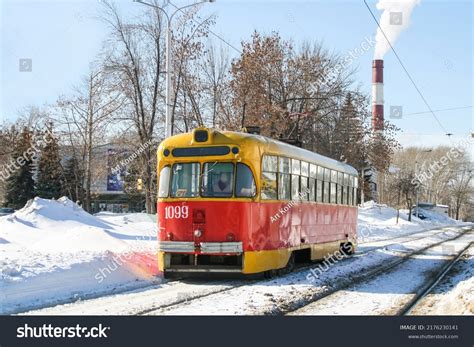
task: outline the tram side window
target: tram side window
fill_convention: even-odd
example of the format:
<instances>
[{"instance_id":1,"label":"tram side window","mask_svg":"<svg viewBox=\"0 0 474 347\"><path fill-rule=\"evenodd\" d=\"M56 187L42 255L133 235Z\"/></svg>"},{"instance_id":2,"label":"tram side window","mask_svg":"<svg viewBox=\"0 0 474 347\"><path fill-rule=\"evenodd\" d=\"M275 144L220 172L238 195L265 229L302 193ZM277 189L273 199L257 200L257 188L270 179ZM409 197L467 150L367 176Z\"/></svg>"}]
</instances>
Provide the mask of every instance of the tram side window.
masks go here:
<instances>
[{"instance_id":1,"label":"tram side window","mask_svg":"<svg viewBox=\"0 0 474 347\"><path fill-rule=\"evenodd\" d=\"M299 198L299 186L300 176L298 175L292 174L291 177L291 196L293 200L298 200Z\"/></svg>"},{"instance_id":2,"label":"tram side window","mask_svg":"<svg viewBox=\"0 0 474 347\"><path fill-rule=\"evenodd\" d=\"M337 203L337 171L333 170L330 170L330 182L331 180L330 187L330 203L335 204Z\"/></svg>"},{"instance_id":3,"label":"tram side window","mask_svg":"<svg viewBox=\"0 0 474 347\"><path fill-rule=\"evenodd\" d=\"M173 165L172 171L171 188L171 197L197 197L199 194L199 187L200 165L199 163L178 163Z\"/></svg>"},{"instance_id":4,"label":"tram side window","mask_svg":"<svg viewBox=\"0 0 474 347\"><path fill-rule=\"evenodd\" d=\"M309 185L310 195L309 200L312 201L316 201L316 186L317 170L317 166L313 164L310 164L310 172Z\"/></svg>"},{"instance_id":5,"label":"tram side window","mask_svg":"<svg viewBox=\"0 0 474 347\"><path fill-rule=\"evenodd\" d=\"M270 200L277 199L277 177L278 157L274 156L264 155L262 162L262 177L261 198L263 199Z\"/></svg>"},{"instance_id":6,"label":"tram side window","mask_svg":"<svg viewBox=\"0 0 474 347\"><path fill-rule=\"evenodd\" d=\"M248 166L239 162L237 165L236 178L236 197L254 197L256 193L256 187L254 178L252 172Z\"/></svg>"},{"instance_id":7,"label":"tram side window","mask_svg":"<svg viewBox=\"0 0 474 347\"><path fill-rule=\"evenodd\" d=\"M316 193L316 180L313 178L309 178L309 188L308 186L309 192L309 201L315 201Z\"/></svg>"},{"instance_id":8,"label":"tram side window","mask_svg":"<svg viewBox=\"0 0 474 347\"><path fill-rule=\"evenodd\" d=\"M169 166L164 166L166 167L163 167L160 173L159 182L158 198L163 198L168 197L169 193L169 186L171 170Z\"/></svg>"},{"instance_id":9,"label":"tram side window","mask_svg":"<svg viewBox=\"0 0 474 347\"><path fill-rule=\"evenodd\" d=\"M338 173L338 182L337 180L338 186L338 190L337 195L338 193L337 202L339 204L343 204L343 190L344 180L343 173L339 172Z\"/></svg>"},{"instance_id":10,"label":"tram side window","mask_svg":"<svg viewBox=\"0 0 474 347\"><path fill-rule=\"evenodd\" d=\"M319 180L317 180L316 183L316 201L319 202L323 202L323 181Z\"/></svg>"},{"instance_id":11,"label":"tram side window","mask_svg":"<svg viewBox=\"0 0 474 347\"><path fill-rule=\"evenodd\" d=\"M301 164L299 160L295 159L291 159L291 174L292 172L291 179L291 197L294 201L299 199L300 186L300 182Z\"/></svg>"},{"instance_id":12,"label":"tram side window","mask_svg":"<svg viewBox=\"0 0 474 347\"><path fill-rule=\"evenodd\" d=\"M283 200L291 200L290 179L290 159L285 157L279 157L279 166L278 189L278 199Z\"/></svg>"},{"instance_id":13,"label":"tram side window","mask_svg":"<svg viewBox=\"0 0 474 347\"><path fill-rule=\"evenodd\" d=\"M330 170L325 168L324 170L324 174L323 193L323 202L329 203L330 201Z\"/></svg>"},{"instance_id":14,"label":"tram side window","mask_svg":"<svg viewBox=\"0 0 474 347\"><path fill-rule=\"evenodd\" d=\"M231 163L223 163L214 162L210 163L205 163L204 165L202 177L202 188L201 186L202 195L208 197L231 197L233 194L233 185L234 165Z\"/></svg>"},{"instance_id":15,"label":"tram side window","mask_svg":"<svg viewBox=\"0 0 474 347\"><path fill-rule=\"evenodd\" d=\"M309 184L308 180L309 172L309 163L302 161L301 162L301 166L300 187L300 199L304 201L307 201L309 196Z\"/></svg>"},{"instance_id":16,"label":"tram side window","mask_svg":"<svg viewBox=\"0 0 474 347\"><path fill-rule=\"evenodd\" d=\"M330 185L330 203L335 204L337 200L337 196L336 191L337 191L336 186L337 188L337 184L333 182L331 182Z\"/></svg>"}]
</instances>

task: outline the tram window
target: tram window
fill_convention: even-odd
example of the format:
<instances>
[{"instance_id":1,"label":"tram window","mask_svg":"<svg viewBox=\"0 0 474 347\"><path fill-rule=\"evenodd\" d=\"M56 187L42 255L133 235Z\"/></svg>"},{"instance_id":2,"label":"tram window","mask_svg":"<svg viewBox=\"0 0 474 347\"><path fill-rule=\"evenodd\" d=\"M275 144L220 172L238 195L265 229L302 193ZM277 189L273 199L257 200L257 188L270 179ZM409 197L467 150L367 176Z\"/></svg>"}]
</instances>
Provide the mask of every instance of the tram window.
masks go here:
<instances>
[{"instance_id":1,"label":"tram window","mask_svg":"<svg viewBox=\"0 0 474 347\"><path fill-rule=\"evenodd\" d=\"M329 202L334 204L338 202L336 200L337 198L337 194L336 183L332 182L330 184L330 200Z\"/></svg>"},{"instance_id":2,"label":"tram window","mask_svg":"<svg viewBox=\"0 0 474 347\"><path fill-rule=\"evenodd\" d=\"M291 196L293 200L295 200L299 199L299 180L300 176L298 175L291 175Z\"/></svg>"},{"instance_id":3,"label":"tram window","mask_svg":"<svg viewBox=\"0 0 474 347\"><path fill-rule=\"evenodd\" d=\"M352 188L349 188L348 191L348 205L352 205L353 203L353 192Z\"/></svg>"},{"instance_id":4,"label":"tram window","mask_svg":"<svg viewBox=\"0 0 474 347\"><path fill-rule=\"evenodd\" d=\"M346 186L343 186L342 189L342 204L347 205L348 203L347 204L348 196L348 190Z\"/></svg>"},{"instance_id":5,"label":"tram window","mask_svg":"<svg viewBox=\"0 0 474 347\"><path fill-rule=\"evenodd\" d=\"M337 192L338 196L337 199L337 203L339 204L343 204L343 187L342 185L338 185Z\"/></svg>"},{"instance_id":6,"label":"tram window","mask_svg":"<svg viewBox=\"0 0 474 347\"><path fill-rule=\"evenodd\" d=\"M233 193L233 185L234 165L231 163L224 163L212 162L210 163L205 163L203 168L202 181L201 191L203 196L210 197L231 197Z\"/></svg>"},{"instance_id":7,"label":"tram window","mask_svg":"<svg viewBox=\"0 0 474 347\"><path fill-rule=\"evenodd\" d=\"M285 157L279 157L279 172L287 174L290 173L290 159Z\"/></svg>"},{"instance_id":8,"label":"tram window","mask_svg":"<svg viewBox=\"0 0 474 347\"><path fill-rule=\"evenodd\" d=\"M319 202L323 202L323 181L317 180L316 183L316 201Z\"/></svg>"},{"instance_id":9,"label":"tram window","mask_svg":"<svg viewBox=\"0 0 474 347\"><path fill-rule=\"evenodd\" d=\"M317 177L317 169L318 167L316 165L312 164L310 164L310 175L308 175L312 178L316 179Z\"/></svg>"},{"instance_id":10,"label":"tram window","mask_svg":"<svg viewBox=\"0 0 474 347\"><path fill-rule=\"evenodd\" d=\"M300 161L295 159L291 159L291 173L297 175L299 175L301 170L300 169Z\"/></svg>"},{"instance_id":11,"label":"tram window","mask_svg":"<svg viewBox=\"0 0 474 347\"><path fill-rule=\"evenodd\" d=\"M277 174L272 172L262 172L262 181L261 194L261 198L264 199L270 200L277 199Z\"/></svg>"},{"instance_id":12,"label":"tram window","mask_svg":"<svg viewBox=\"0 0 474 347\"><path fill-rule=\"evenodd\" d=\"M350 176L348 174L344 174L344 183L343 181L344 186L349 186L349 180Z\"/></svg>"},{"instance_id":13,"label":"tram window","mask_svg":"<svg viewBox=\"0 0 474 347\"><path fill-rule=\"evenodd\" d=\"M323 184L323 202L327 202L326 203L330 202L329 193L329 182L325 181Z\"/></svg>"},{"instance_id":14,"label":"tram window","mask_svg":"<svg viewBox=\"0 0 474 347\"><path fill-rule=\"evenodd\" d=\"M171 171L169 166L164 166L160 172L159 183L158 197L162 198L167 197L168 197L169 192L169 188L170 176Z\"/></svg>"},{"instance_id":15,"label":"tram window","mask_svg":"<svg viewBox=\"0 0 474 347\"><path fill-rule=\"evenodd\" d=\"M308 199L309 194L308 189L309 189L308 184L308 177L301 176L300 179L300 199L303 201L307 201Z\"/></svg>"},{"instance_id":16,"label":"tram window","mask_svg":"<svg viewBox=\"0 0 474 347\"><path fill-rule=\"evenodd\" d=\"M262 170L268 172L277 172L277 169L278 157L274 156L264 155L263 157L263 161Z\"/></svg>"},{"instance_id":17,"label":"tram window","mask_svg":"<svg viewBox=\"0 0 474 347\"><path fill-rule=\"evenodd\" d=\"M353 188L353 204L354 206L357 205L357 188Z\"/></svg>"},{"instance_id":18,"label":"tram window","mask_svg":"<svg viewBox=\"0 0 474 347\"><path fill-rule=\"evenodd\" d=\"M289 200L291 199L290 194L290 175L288 174L279 174L279 178L278 187L279 191L278 194L278 199L281 200Z\"/></svg>"},{"instance_id":19,"label":"tram window","mask_svg":"<svg viewBox=\"0 0 474 347\"><path fill-rule=\"evenodd\" d=\"M324 179L324 168L320 166L318 166L317 169L317 179L321 181L325 180Z\"/></svg>"},{"instance_id":20,"label":"tram window","mask_svg":"<svg viewBox=\"0 0 474 347\"><path fill-rule=\"evenodd\" d=\"M333 170L330 170L331 175L330 180L332 182L337 183L337 171Z\"/></svg>"},{"instance_id":21,"label":"tram window","mask_svg":"<svg viewBox=\"0 0 474 347\"><path fill-rule=\"evenodd\" d=\"M309 178L309 195L310 193L309 200L311 201L315 201L316 193L316 180L313 178Z\"/></svg>"},{"instance_id":22,"label":"tram window","mask_svg":"<svg viewBox=\"0 0 474 347\"><path fill-rule=\"evenodd\" d=\"M277 199L277 180L278 158L279 157L275 156L263 155L262 172L262 177L261 198L269 200Z\"/></svg>"},{"instance_id":23,"label":"tram window","mask_svg":"<svg viewBox=\"0 0 474 347\"><path fill-rule=\"evenodd\" d=\"M326 182L330 182L330 170L325 168L324 169L324 176L323 180Z\"/></svg>"},{"instance_id":24,"label":"tram window","mask_svg":"<svg viewBox=\"0 0 474 347\"><path fill-rule=\"evenodd\" d=\"M353 183L354 181L353 187L358 188L358 177L356 176L353 177Z\"/></svg>"},{"instance_id":25,"label":"tram window","mask_svg":"<svg viewBox=\"0 0 474 347\"><path fill-rule=\"evenodd\" d=\"M337 182L340 186L344 185L344 180L343 173L339 172L338 173L338 178Z\"/></svg>"},{"instance_id":26,"label":"tram window","mask_svg":"<svg viewBox=\"0 0 474 347\"><path fill-rule=\"evenodd\" d=\"M200 163L178 163L173 165L172 173L171 192L171 197L197 197L199 194L199 189Z\"/></svg>"},{"instance_id":27,"label":"tram window","mask_svg":"<svg viewBox=\"0 0 474 347\"><path fill-rule=\"evenodd\" d=\"M307 177L309 176L309 164L307 162L301 161L301 175Z\"/></svg>"},{"instance_id":28,"label":"tram window","mask_svg":"<svg viewBox=\"0 0 474 347\"><path fill-rule=\"evenodd\" d=\"M251 197L255 196L256 192L256 187L254 178L252 172L248 166L242 163L238 163L236 173L236 197Z\"/></svg>"}]
</instances>

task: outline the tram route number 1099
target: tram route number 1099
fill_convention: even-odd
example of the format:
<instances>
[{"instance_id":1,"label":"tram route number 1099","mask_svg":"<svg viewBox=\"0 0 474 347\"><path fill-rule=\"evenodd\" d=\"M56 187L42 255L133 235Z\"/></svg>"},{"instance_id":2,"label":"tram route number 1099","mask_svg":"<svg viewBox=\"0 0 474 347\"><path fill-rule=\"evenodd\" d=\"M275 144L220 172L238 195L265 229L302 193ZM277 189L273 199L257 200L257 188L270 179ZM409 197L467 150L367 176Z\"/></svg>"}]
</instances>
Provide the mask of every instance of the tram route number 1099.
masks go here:
<instances>
[{"instance_id":1,"label":"tram route number 1099","mask_svg":"<svg viewBox=\"0 0 474 347\"><path fill-rule=\"evenodd\" d=\"M165 208L165 219L178 219L182 218L184 219L188 218L189 214L189 206L168 206L166 207Z\"/></svg>"}]
</instances>

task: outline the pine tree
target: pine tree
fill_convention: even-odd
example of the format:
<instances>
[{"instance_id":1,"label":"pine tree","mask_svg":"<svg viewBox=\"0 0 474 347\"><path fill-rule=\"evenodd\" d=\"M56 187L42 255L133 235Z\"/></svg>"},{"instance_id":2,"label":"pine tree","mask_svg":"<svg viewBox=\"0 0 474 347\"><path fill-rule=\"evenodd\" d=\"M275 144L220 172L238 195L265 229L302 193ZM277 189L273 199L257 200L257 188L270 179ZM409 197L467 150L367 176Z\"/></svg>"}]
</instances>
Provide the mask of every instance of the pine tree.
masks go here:
<instances>
[{"instance_id":1,"label":"pine tree","mask_svg":"<svg viewBox=\"0 0 474 347\"><path fill-rule=\"evenodd\" d=\"M50 125L46 134L45 135L45 144L41 151L41 156L38 162L38 167L36 187L36 192L37 196L48 199L56 199L61 196L62 188L62 173L59 155L59 149L57 139L52 134L52 126Z\"/></svg>"},{"instance_id":2,"label":"pine tree","mask_svg":"<svg viewBox=\"0 0 474 347\"><path fill-rule=\"evenodd\" d=\"M10 168L12 168L12 172L6 181L6 202L7 206L18 209L23 207L29 199L33 198L35 193L33 175L33 153L31 143L32 134L30 130L25 127L16 142L12 154Z\"/></svg>"},{"instance_id":3,"label":"pine tree","mask_svg":"<svg viewBox=\"0 0 474 347\"><path fill-rule=\"evenodd\" d=\"M364 109L365 105L360 105L355 95L351 93L347 93L340 111L340 115L335 126L336 131L333 133L334 143L333 149L334 151L333 157L338 160L343 160L360 171L366 166L368 146L366 129L364 127Z\"/></svg>"},{"instance_id":4,"label":"pine tree","mask_svg":"<svg viewBox=\"0 0 474 347\"><path fill-rule=\"evenodd\" d=\"M82 172L80 170L79 163L76 157L74 155L67 160L65 165L64 172L63 180L62 195L67 196L72 200L76 202L83 200L84 193L83 182L82 178L83 178Z\"/></svg>"}]
</instances>

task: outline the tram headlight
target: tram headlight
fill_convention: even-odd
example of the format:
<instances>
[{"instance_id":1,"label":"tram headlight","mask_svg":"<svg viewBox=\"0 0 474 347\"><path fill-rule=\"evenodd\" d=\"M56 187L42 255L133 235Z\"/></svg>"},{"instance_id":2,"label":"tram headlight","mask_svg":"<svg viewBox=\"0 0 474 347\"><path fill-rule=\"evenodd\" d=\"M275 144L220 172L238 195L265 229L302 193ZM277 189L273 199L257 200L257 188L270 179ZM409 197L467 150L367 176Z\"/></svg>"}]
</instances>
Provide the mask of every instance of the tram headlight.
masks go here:
<instances>
[{"instance_id":1,"label":"tram headlight","mask_svg":"<svg viewBox=\"0 0 474 347\"><path fill-rule=\"evenodd\" d=\"M173 240L173 234L170 232L169 231L166 235L167 240Z\"/></svg>"},{"instance_id":2,"label":"tram headlight","mask_svg":"<svg viewBox=\"0 0 474 347\"><path fill-rule=\"evenodd\" d=\"M227 241L228 241L230 242L235 240L235 237L233 233L228 233L227 236Z\"/></svg>"},{"instance_id":3,"label":"tram headlight","mask_svg":"<svg viewBox=\"0 0 474 347\"><path fill-rule=\"evenodd\" d=\"M194 232L194 236L197 237L201 237L202 235L202 230L198 229L197 228Z\"/></svg>"}]
</instances>

